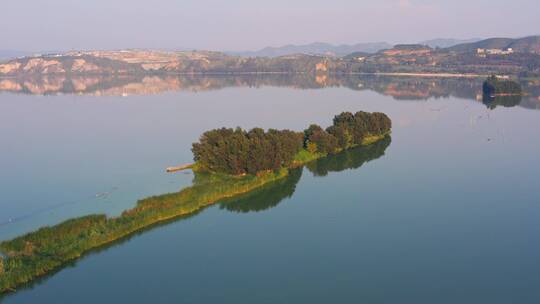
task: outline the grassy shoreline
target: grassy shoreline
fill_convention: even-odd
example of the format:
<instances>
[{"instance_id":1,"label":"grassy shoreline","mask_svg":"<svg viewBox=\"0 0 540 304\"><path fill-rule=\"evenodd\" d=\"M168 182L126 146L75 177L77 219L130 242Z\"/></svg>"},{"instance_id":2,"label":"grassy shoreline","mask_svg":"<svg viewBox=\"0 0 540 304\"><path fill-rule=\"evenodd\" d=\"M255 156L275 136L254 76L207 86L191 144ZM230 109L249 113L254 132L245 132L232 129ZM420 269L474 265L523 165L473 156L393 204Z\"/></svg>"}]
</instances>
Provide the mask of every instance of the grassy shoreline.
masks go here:
<instances>
[{"instance_id":1,"label":"grassy shoreline","mask_svg":"<svg viewBox=\"0 0 540 304\"><path fill-rule=\"evenodd\" d=\"M192 186L185 188L179 192L150 197L140 200L134 208L124 211L121 216L108 218L104 215L91 215L68 220L55 226L43 228L8 241L0 242L0 251L5 254L5 258L0 258L0 294L14 291L19 286L57 270L64 265L77 259L90 251L127 237L153 225L172 220L176 218L194 213L219 201L250 192L275 181L282 179L289 175L289 169L300 167L310 162L327 156L327 154L309 152L303 148L297 155L290 168L283 168L277 171L268 171L255 175L233 176L200 172L196 163L193 168L197 175ZM388 133L383 135L366 137L360 146L366 146L374 143L386 137Z\"/></svg>"}]
</instances>

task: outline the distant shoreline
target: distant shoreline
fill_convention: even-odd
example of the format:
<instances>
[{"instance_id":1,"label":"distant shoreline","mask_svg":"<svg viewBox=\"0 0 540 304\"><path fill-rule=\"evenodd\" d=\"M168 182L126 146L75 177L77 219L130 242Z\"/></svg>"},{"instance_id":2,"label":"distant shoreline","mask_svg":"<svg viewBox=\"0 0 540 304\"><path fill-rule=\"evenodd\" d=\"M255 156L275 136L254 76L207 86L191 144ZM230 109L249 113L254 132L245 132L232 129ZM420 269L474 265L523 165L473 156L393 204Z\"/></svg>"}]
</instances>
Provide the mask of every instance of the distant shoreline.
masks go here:
<instances>
[{"instance_id":1,"label":"distant shoreline","mask_svg":"<svg viewBox=\"0 0 540 304\"><path fill-rule=\"evenodd\" d=\"M444 78L484 78L491 75L485 74L444 73L425 73L403 72L372 72L374 73L362 72L334 73L320 73L298 72L266 72L262 71L248 72L240 72L236 71L234 72L186 72L140 73L97 73L79 74L53 73L48 74L39 73L35 73L19 75L0 75L0 79L13 79L31 77L54 77L58 76L69 77L84 77L107 76L183 76L187 75L192 76L224 76L247 75L300 75L304 74L323 75L340 75L344 76L351 75L382 76L416 77L423 77L427 78L431 77Z\"/></svg>"},{"instance_id":2,"label":"distant shoreline","mask_svg":"<svg viewBox=\"0 0 540 304\"><path fill-rule=\"evenodd\" d=\"M388 76L411 77L423 77L427 78L431 77L442 78L484 78L490 75L478 74L466 74L444 73L411 73L389 72L376 72L374 73L350 73L357 75L365 75Z\"/></svg>"},{"instance_id":3,"label":"distant shoreline","mask_svg":"<svg viewBox=\"0 0 540 304\"><path fill-rule=\"evenodd\" d=\"M485 78L489 76L488 74L466 74L444 73L413 73L391 72L376 72L372 73L360 72L338 73L319 73L297 72L166 72L162 73L105 73L73 74L67 75L64 73L54 73L46 74L38 73L18 75L0 75L0 79L20 79L36 77L64 77L68 78L73 77L85 77L108 76L226 76L249 75L302 75L313 74L314 76L321 75L334 75L349 76L354 75L377 76L415 77L419 77L428 78L432 77L437 78Z\"/></svg>"}]
</instances>

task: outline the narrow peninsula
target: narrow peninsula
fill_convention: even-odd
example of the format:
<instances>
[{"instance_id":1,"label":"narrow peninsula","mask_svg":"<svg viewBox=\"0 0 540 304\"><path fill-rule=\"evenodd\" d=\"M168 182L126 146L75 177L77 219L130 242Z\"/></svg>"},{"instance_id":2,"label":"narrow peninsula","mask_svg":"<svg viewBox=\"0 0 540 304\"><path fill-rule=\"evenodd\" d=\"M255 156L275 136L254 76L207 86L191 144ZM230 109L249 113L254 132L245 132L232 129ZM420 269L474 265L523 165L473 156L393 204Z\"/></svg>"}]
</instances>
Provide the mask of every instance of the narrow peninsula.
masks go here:
<instances>
[{"instance_id":1,"label":"narrow peninsula","mask_svg":"<svg viewBox=\"0 0 540 304\"><path fill-rule=\"evenodd\" d=\"M68 220L52 227L45 227L17 238L0 243L0 293L14 291L19 286L58 269L69 262L75 260L92 250L130 236L134 233L166 221L193 214L209 205L247 193L288 176L291 169L299 167L321 158L360 146L366 146L387 138L391 130L391 120L384 113L346 112L335 116L332 126L324 129L317 125L312 125L302 132L270 129L266 131L259 128L248 130L222 128L205 132L197 143L192 144L195 163L191 168L195 174L193 185L184 189L179 192L150 197L138 201L135 207L125 211L119 217L108 217L104 215L91 215Z\"/></svg>"}]
</instances>

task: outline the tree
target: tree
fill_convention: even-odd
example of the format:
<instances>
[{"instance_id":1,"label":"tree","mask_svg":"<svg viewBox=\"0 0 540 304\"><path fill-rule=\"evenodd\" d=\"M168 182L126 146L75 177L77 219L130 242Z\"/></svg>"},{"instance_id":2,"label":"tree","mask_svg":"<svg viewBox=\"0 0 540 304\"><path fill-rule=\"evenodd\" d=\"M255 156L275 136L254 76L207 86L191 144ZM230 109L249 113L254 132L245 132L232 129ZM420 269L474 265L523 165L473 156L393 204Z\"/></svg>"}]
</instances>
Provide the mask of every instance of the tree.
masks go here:
<instances>
[{"instance_id":1,"label":"tree","mask_svg":"<svg viewBox=\"0 0 540 304\"><path fill-rule=\"evenodd\" d=\"M304 146L305 148L308 142L309 144L309 139L314 133L318 132L322 132L323 130L319 125L315 124L311 124L305 131L304 129Z\"/></svg>"},{"instance_id":2,"label":"tree","mask_svg":"<svg viewBox=\"0 0 540 304\"><path fill-rule=\"evenodd\" d=\"M338 146L342 149L346 149L352 146L353 144L353 137L349 129L342 125L338 126L331 126L326 129L327 132L337 138Z\"/></svg>"},{"instance_id":3,"label":"tree","mask_svg":"<svg viewBox=\"0 0 540 304\"><path fill-rule=\"evenodd\" d=\"M302 134L288 130L282 130L270 129L266 131L260 128L254 128L246 132L240 128L233 129L224 128L207 131L201 136L198 143L194 143L192 148L194 159L200 167L209 171L234 175L256 174L262 171L275 170L290 166L298 152L303 148L312 153L332 154L356 145L361 145L365 137L369 135L373 136L382 135L389 131L391 124L390 120L385 114L360 112L353 114L349 112L344 112L334 117L334 124L325 130L315 124L310 125Z\"/></svg>"},{"instance_id":4,"label":"tree","mask_svg":"<svg viewBox=\"0 0 540 304\"><path fill-rule=\"evenodd\" d=\"M266 132L260 128L255 128L247 132L239 128L234 130L223 128L205 132L201 137L198 143L194 143L192 150L194 154L194 160L199 163L202 167L210 171L235 175L248 174L255 174L261 171L272 170L276 170L280 168L289 166L292 162L296 153L303 147L303 138L302 134L287 130L279 130L271 129Z\"/></svg>"},{"instance_id":5,"label":"tree","mask_svg":"<svg viewBox=\"0 0 540 304\"><path fill-rule=\"evenodd\" d=\"M343 112L340 114L335 116L333 120L333 124L334 126L345 125L349 126L354 123L354 119L355 119L354 115L350 112Z\"/></svg>"},{"instance_id":6,"label":"tree","mask_svg":"<svg viewBox=\"0 0 540 304\"><path fill-rule=\"evenodd\" d=\"M313 142L309 142L308 144L307 142L306 150L311 153L316 153L318 149L317 144Z\"/></svg>"},{"instance_id":7,"label":"tree","mask_svg":"<svg viewBox=\"0 0 540 304\"><path fill-rule=\"evenodd\" d=\"M308 140L308 144L312 143L316 144L317 148L317 152L328 154L335 153L338 149L338 142L336 137L321 129L322 130L316 130L309 136Z\"/></svg>"},{"instance_id":8,"label":"tree","mask_svg":"<svg viewBox=\"0 0 540 304\"><path fill-rule=\"evenodd\" d=\"M504 94L517 95L522 95L522 89L520 84L516 82L511 80L501 79L498 78L494 75L488 77L483 84L483 92L485 96L506 95Z\"/></svg>"}]
</instances>

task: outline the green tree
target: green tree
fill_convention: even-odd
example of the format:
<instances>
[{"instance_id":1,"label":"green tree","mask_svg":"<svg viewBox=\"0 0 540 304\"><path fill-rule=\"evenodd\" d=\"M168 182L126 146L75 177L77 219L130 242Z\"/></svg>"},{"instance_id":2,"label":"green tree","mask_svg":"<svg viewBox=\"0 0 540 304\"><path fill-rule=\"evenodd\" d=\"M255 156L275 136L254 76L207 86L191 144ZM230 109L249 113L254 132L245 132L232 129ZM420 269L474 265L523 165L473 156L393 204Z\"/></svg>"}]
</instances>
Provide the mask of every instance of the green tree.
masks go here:
<instances>
[{"instance_id":1,"label":"green tree","mask_svg":"<svg viewBox=\"0 0 540 304\"><path fill-rule=\"evenodd\" d=\"M304 147L307 147L307 145L309 142L310 137L315 133L318 132L322 132L323 130L319 125L315 124L311 124L308 128L304 130Z\"/></svg>"},{"instance_id":2,"label":"green tree","mask_svg":"<svg viewBox=\"0 0 540 304\"><path fill-rule=\"evenodd\" d=\"M318 149L317 144L312 142L311 142L307 143L307 145L306 150L311 153L316 153Z\"/></svg>"},{"instance_id":3,"label":"green tree","mask_svg":"<svg viewBox=\"0 0 540 304\"><path fill-rule=\"evenodd\" d=\"M483 92L485 96L491 96L507 94L516 95L522 95L522 90L521 85L517 82L510 80L497 78L495 75L492 75L486 79L486 80L483 84Z\"/></svg>"},{"instance_id":4,"label":"green tree","mask_svg":"<svg viewBox=\"0 0 540 304\"><path fill-rule=\"evenodd\" d=\"M331 134L323 130L319 130L321 131L316 131L312 133L308 139L308 143L315 143L317 147L318 152L326 154L336 153L339 147L337 138Z\"/></svg>"},{"instance_id":5,"label":"green tree","mask_svg":"<svg viewBox=\"0 0 540 304\"><path fill-rule=\"evenodd\" d=\"M262 171L271 170L277 170L283 167L289 166L292 162L296 153L303 147L303 138L302 134L287 130L279 130L271 129L266 132L260 128L255 128L247 132L239 128L234 130L223 128L205 132L201 137L198 143L194 143L192 149L194 156L194 160L203 168L213 172L217 172L235 175L250 174L255 174Z\"/></svg>"},{"instance_id":6,"label":"green tree","mask_svg":"<svg viewBox=\"0 0 540 304\"><path fill-rule=\"evenodd\" d=\"M342 149L346 149L353 145L353 137L349 129L342 125L338 126L331 126L325 131L337 138L338 146Z\"/></svg>"}]
</instances>

